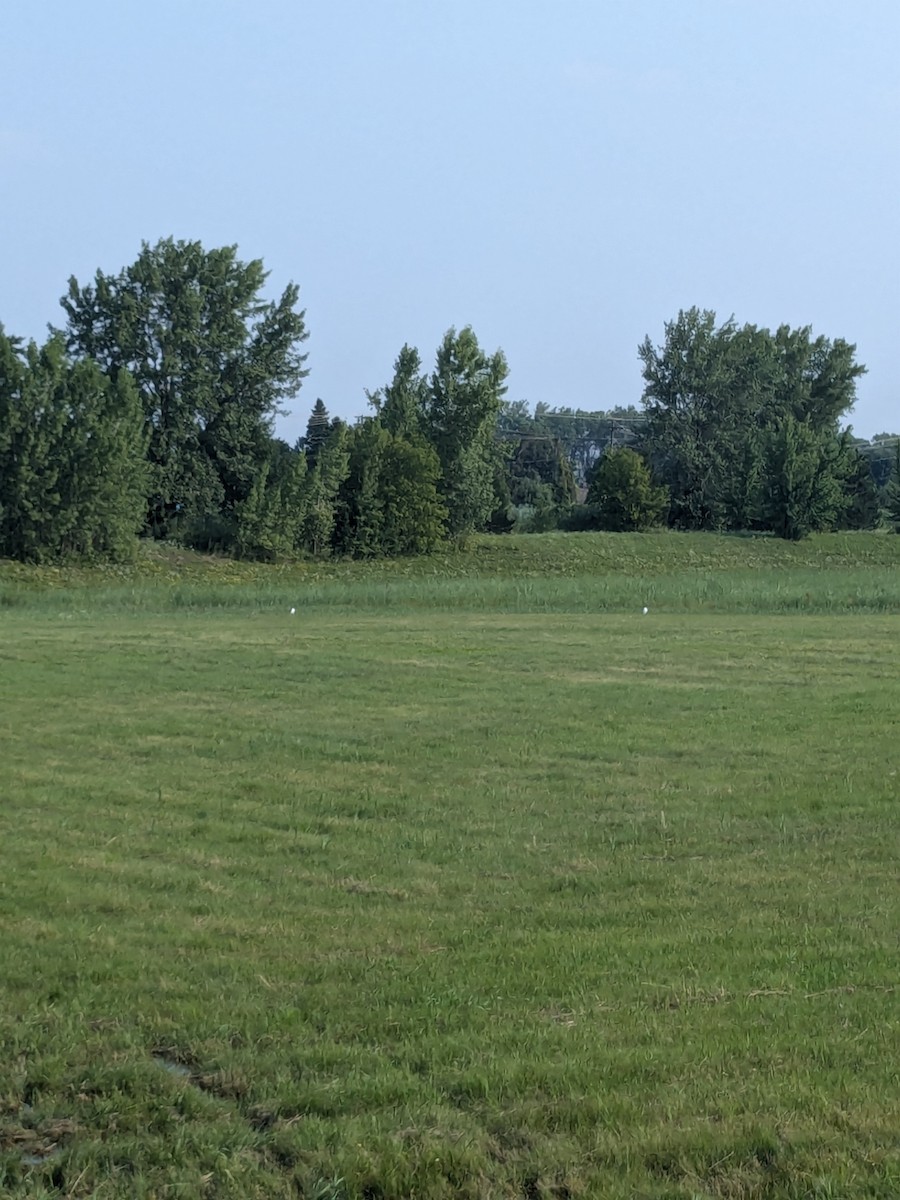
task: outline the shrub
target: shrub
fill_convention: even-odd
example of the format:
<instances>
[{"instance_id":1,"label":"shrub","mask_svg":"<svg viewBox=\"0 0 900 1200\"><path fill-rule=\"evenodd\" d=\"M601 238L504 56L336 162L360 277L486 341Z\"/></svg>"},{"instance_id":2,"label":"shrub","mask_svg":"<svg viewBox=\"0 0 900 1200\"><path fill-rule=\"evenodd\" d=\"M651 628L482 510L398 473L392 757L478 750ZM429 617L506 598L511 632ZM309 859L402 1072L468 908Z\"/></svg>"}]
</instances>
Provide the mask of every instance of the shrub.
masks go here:
<instances>
[{"instance_id":1,"label":"shrub","mask_svg":"<svg viewBox=\"0 0 900 1200\"><path fill-rule=\"evenodd\" d=\"M649 469L643 458L631 448L624 447L609 451L599 460L590 480L587 497L587 507L593 510L596 522L594 528L612 531L636 531L645 530L658 523L668 504L668 490L653 483Z\"/></svg>"}]
</instances>

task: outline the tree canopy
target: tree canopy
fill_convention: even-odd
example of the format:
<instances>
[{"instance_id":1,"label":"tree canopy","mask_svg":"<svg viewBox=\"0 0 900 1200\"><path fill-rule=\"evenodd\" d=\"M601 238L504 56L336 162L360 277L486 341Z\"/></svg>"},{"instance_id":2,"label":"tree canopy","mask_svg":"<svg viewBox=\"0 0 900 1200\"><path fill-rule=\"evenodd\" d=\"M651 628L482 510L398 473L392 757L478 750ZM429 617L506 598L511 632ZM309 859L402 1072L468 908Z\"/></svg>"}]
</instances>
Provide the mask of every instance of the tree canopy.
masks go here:
<instances>
[{"instance_id":1,"label":"tree canopy","mask_svg":"<svg viewBox=\"0 0 900 1200\"><path fill-rule=\"evenodd\" d=\"M148 499L147 530L157 537L191 531L217 515L230 515L248 497L268 453L274 419L283 401L296 393L306 372L301 348L307 336L304 312L297 308L298 288L290 283L277 301L265 302L260 295L268 277L261 260L241 262L233 245L206 251L200 243L165 239L152 246L144 242L136 262L111 276L98 270L93 283L81 286L73 276L61 302L67 317L65 336L69 352L92 360L113 379L124 370L135 380L148 430L152 484Z\"/></svg>"},{"instance_id":2,"label":"tree canopy","mask_svg":"<svg viewBox=\"0 0 900 1200\"><path fill-rule=\"evenodd\" d=\"M441 492L448 511L449 531L454 535L464 535L482 527L488 522L495 507L494 474L494 438L509 366L501 350L489 355L482 350L471 326L458 332L452 327L445 335L437 351L436 362L428 390L423 392L424 407L422 422L426 436L436 451L442 468Z\"/></svg>"},{"instance_id":3,"label":"tree canopy","mask_svg":"<svg viewBox=\"0 0 900 1200\"><path fill-rule=\"evenodd\" d=\"M136 388L126 371L111 381L92 360L71 361L60 336L53 334L43 347L31 342L26 346L4 334L0 326L0 556L32 561L73 558L92 559L126 559L133 550L135 534L143 523L147 478L143 421Z\"/></svg>"},{"instance_id":4,"label":"tree canopy","mask_svg":"<svg viewBox=\"0 0 900 1200\"><path fill-rule=\"evenodd\" d=\"M822 494L837 495L853 466L839 432L839 418L853 407L857 379L866 369L855 361L855 347L841 339L814 337L810 329L781 326L774 332L751 325L738 326L732 317L719 326L714 312L691 308L666 325L664 344L656 347L648 336L638 349L645 385L643 399L647 420L641 443L658 478L668 485L671 494L670 521L679 528L750 529L824 528L839 515L840 499L812 503L796 525L784 512L776 512L769 481L783 476L787 464L801 456ZM799 504L799 491L780 485L781 503Z\"/></svg>"},{"instance_id":5,"label":"tree canopy","mask_svg":"<svg viewBox=\"0 0 900 1200\"><path fill-rule=\"evenodd\" d=\"M447 329L428 372L416 347L402 345L389 383L367 395L374 413L347 427L317 398L302 435L292 447L275 436L275 422L306 377L306 318L293 282L275 299L264 298L267 275L261 260L241 261L234 245L205 250L199 242L168 239L142 246L136 261L113 275L100 271L84 286L73 277L61 302L67 322L40 347L0 332L0 554L26 559L125 557L140 534L272 560L297 556L424 554L445 540L484 530L567 528L643 529L665 518L675 528L759 531L794 539L824 528L869 528L887 518L900 523L900 465L895 434L864 442L842 428L862 372L853 344L783 324L773 331L692 307L665 324L662 345L641 342L642 405L595 410L506 399L508 365L502 350L486 353L471 326Z\"/></svg>"}]
</instances>

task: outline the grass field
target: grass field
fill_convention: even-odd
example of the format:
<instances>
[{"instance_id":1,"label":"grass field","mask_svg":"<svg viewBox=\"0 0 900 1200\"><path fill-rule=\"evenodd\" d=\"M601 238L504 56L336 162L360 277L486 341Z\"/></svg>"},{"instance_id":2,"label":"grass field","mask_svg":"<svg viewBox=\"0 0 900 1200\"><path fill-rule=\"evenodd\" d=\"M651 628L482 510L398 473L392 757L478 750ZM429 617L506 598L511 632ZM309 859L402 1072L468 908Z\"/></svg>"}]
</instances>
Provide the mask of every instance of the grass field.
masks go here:
<instances>
[{"instance_id":1,"label":"grass field","mask_svg":"<svg viewBox=\"0 0 900 1200\"><path fill-rule=\"evenodd\" d=\"M788 547L770 540L577 537L480 541L468 554L414 563L267 569L168 555L112 572L0 570L0 1195L14 1197L304 1197L337 1200L624 1197L738 1200L900 1196L900 1005L897 799L900 792L900 537L834 537Z\"/></svg>"}]
</instances>

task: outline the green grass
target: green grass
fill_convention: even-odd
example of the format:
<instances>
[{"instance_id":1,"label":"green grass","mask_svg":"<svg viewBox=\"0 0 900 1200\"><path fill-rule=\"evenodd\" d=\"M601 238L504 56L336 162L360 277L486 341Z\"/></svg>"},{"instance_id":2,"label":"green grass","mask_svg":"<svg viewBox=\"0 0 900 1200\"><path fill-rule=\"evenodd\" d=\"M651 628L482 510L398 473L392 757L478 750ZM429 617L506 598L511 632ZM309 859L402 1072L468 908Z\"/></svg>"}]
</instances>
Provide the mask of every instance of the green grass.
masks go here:
<instances>
[{"instance_id":1,"label":"green grass","mask_svg":"<svg viewBox=\"0 0 900 1200\"><path fill-rule=\"evenodd\" d=\"M474 538L466 549L413 559L288 563L276 566L241 562L146 544L134 563L103 568L37 568L0 561L0 608L72 615L106 612L236 608L257 612L288 607L412 610L433 607L528 612L633 611L647 603L670 611L747 612L900 612L900 537L883 534L829 534L794 543L764 538L669 533L653 534L555 534Z\"/></svg>"},{"instance_id":2,"label":"green grass","mask_svg":"<svg viewBox=\"0 0 900 1200\"><path fill-rule=\"evenodd\" d=\"M798 547L733 539L622 539L622 565L598 563L616 544L601 537L570 543L589 563L565 574L561 538L508 539L429 565L270 569L161 557L118 581L107 572L49 576L2 567L8 607L0 614L0 847L0 1195L14 1197L316 1197L393 1200L456 1197L832 1198L900 1196L897 825L900 670L891 538L849 538ZM685 550L711 561L686 570Z\"/></svg>"}]
</instances>

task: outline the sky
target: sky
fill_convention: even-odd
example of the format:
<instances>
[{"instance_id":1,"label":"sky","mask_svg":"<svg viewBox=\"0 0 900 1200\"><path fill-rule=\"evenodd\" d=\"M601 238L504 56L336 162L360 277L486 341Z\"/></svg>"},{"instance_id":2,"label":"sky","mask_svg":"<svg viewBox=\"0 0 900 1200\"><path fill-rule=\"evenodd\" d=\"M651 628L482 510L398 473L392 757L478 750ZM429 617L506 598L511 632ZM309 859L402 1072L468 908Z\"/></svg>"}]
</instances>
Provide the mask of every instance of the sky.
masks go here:
<instances>
[{"instance_id":1,"label":"sky","mask_svg":"<svg viewBox=\"0 0 900 1200\"><path fill-rule=\"evenodd\" d=\"M488 353L501 346L510 364L508 399L594 409L640 403L642 383L636 348L646 335L661 344L666 323L693 304L744 324L812 326L814 333L853 342L867 369L850 422L861 437L900 429L900 385L896 361L900 326L900 2L891 0L458 0L11 0L4 12L0 77L0 321L9 333L43 339L48 324L63 324L59 300L70 278L118 271L163 236L238 247L241 259L264 259L272 298L291 280L299 285L308 328L308 377L278 431L290 441L302 433L316 397L347 420L367 411L366 393L389 382L399 349L414 344L429 368L445 330L470 325Z\"/></svg>"}]
</instances>

